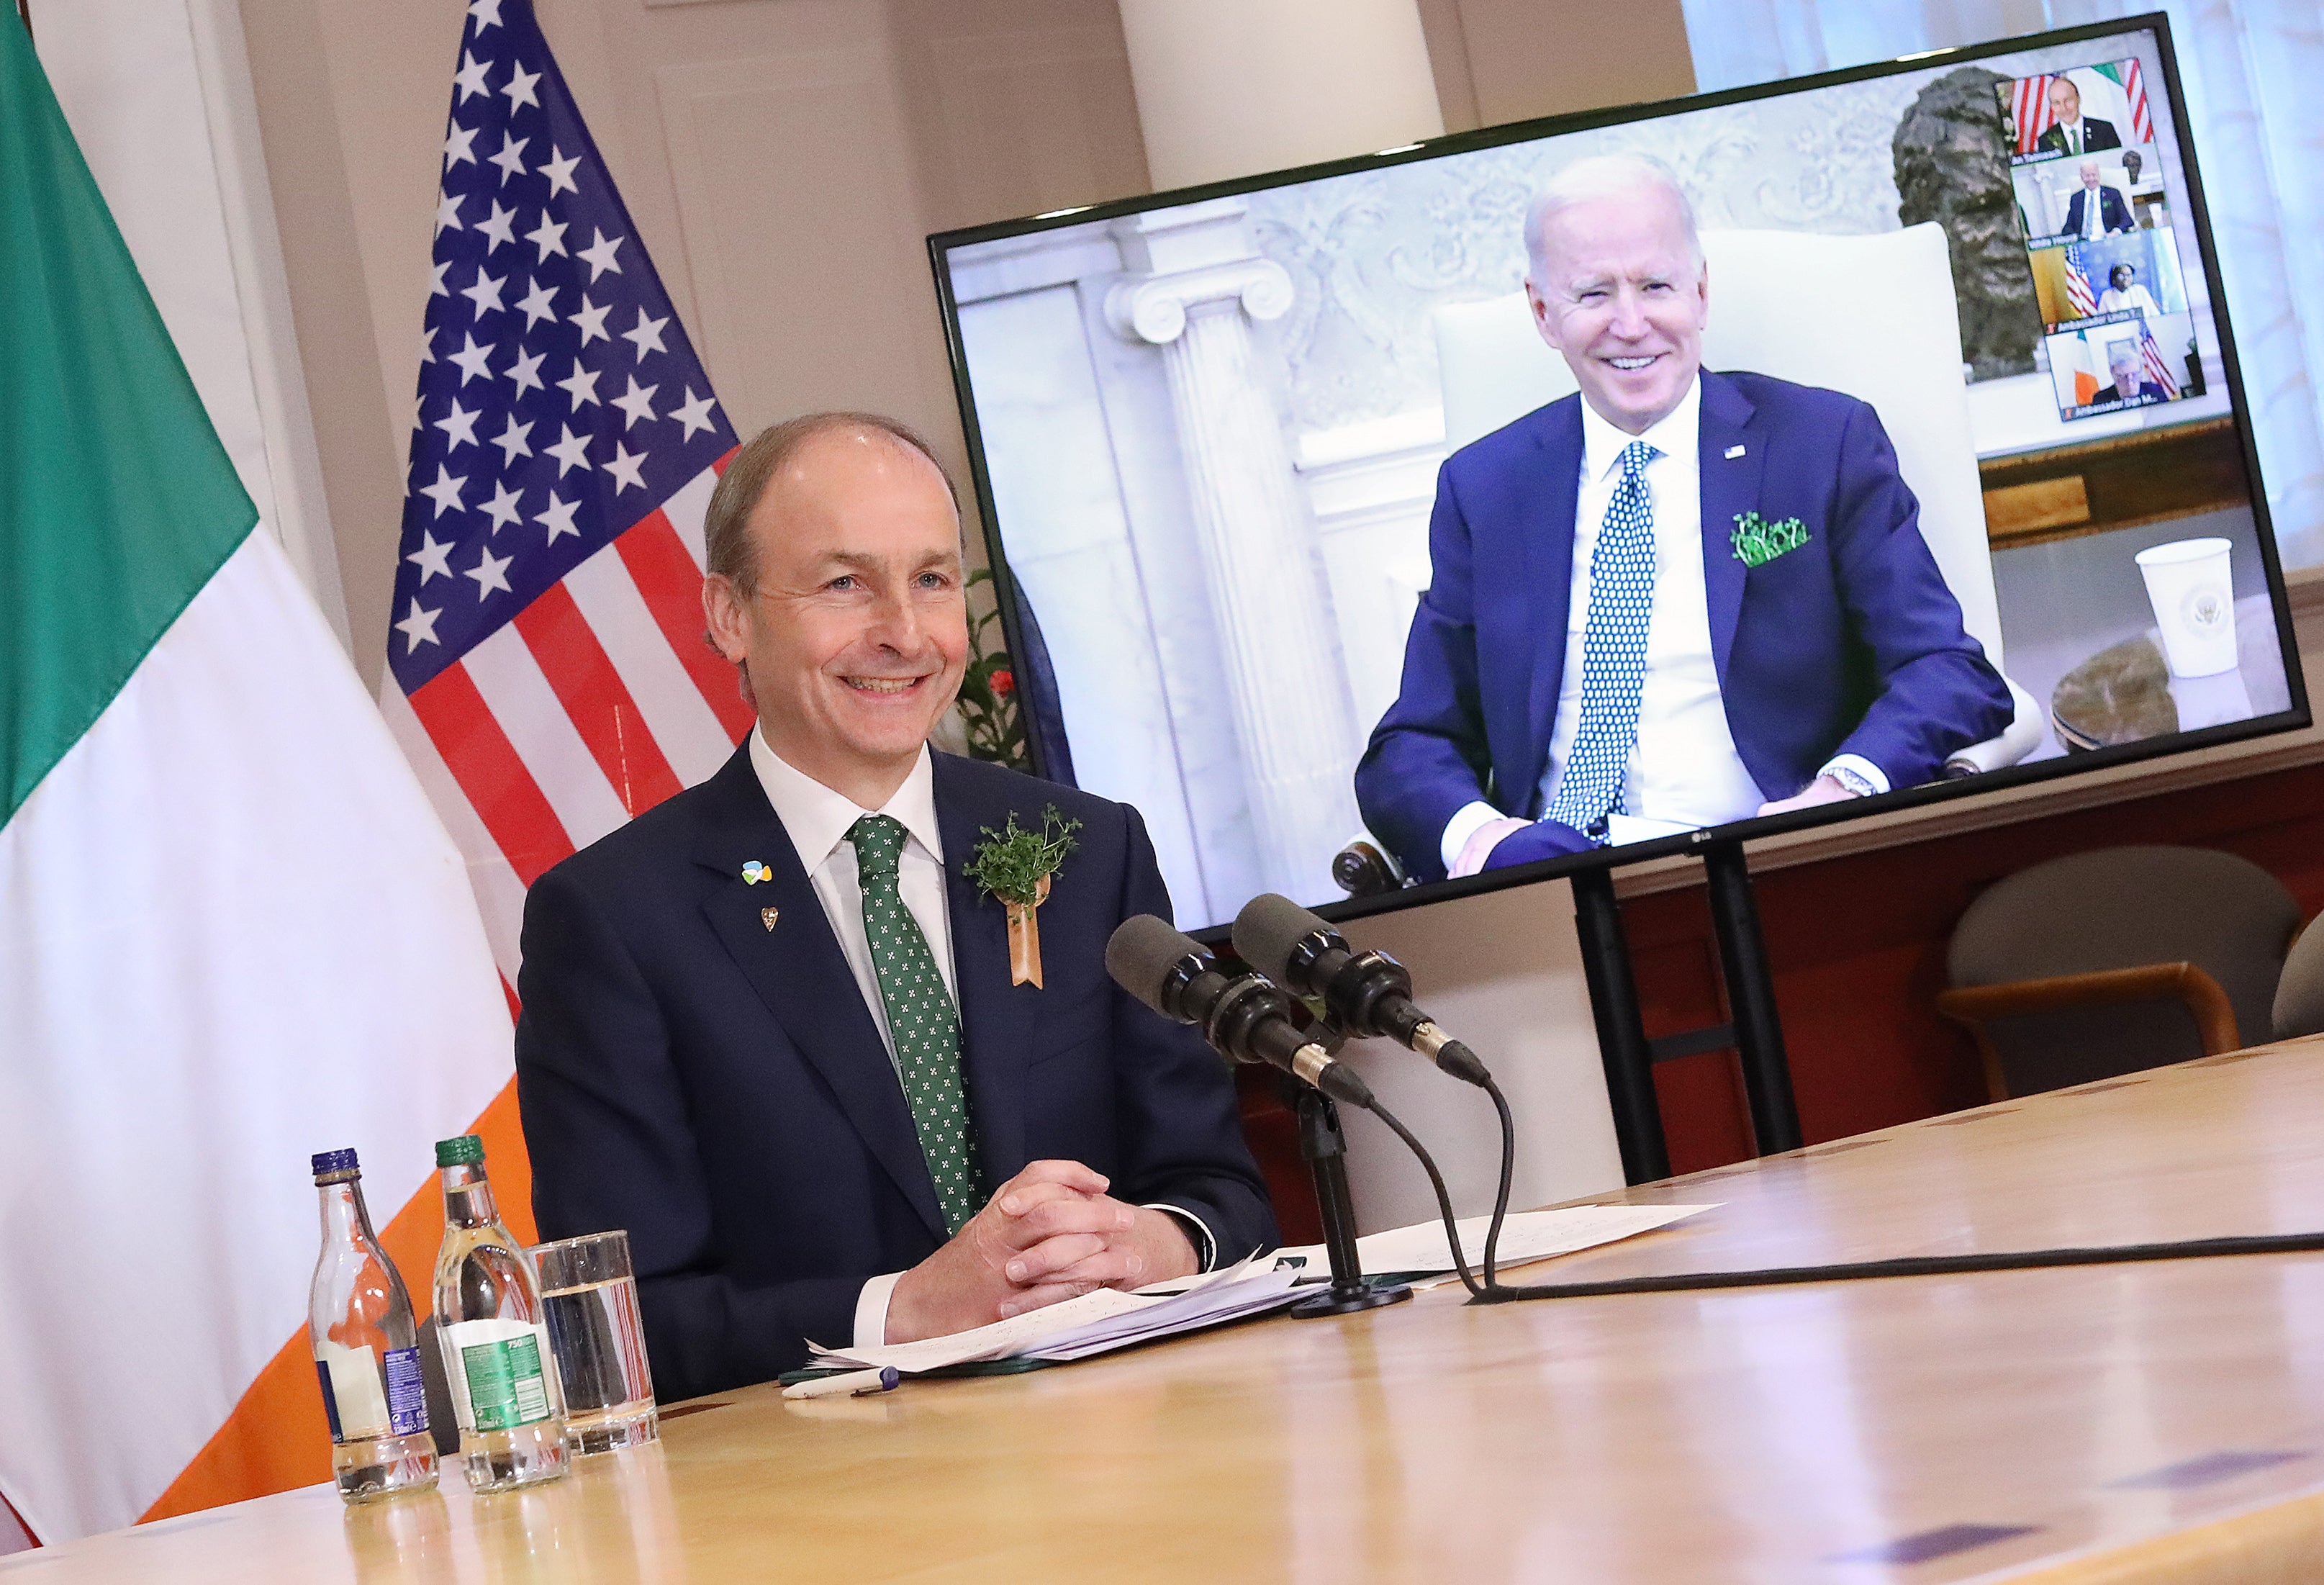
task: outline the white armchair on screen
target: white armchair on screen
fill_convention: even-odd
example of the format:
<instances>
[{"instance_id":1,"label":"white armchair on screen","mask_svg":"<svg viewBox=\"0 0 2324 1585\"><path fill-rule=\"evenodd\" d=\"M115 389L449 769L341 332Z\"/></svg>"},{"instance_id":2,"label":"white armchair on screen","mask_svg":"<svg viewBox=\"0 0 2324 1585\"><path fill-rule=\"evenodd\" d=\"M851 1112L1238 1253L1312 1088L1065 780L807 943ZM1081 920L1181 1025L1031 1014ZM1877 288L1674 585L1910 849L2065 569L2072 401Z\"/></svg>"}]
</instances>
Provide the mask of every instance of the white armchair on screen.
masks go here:
<instances>
[{"instance_id":1,"label":"white armchair on screen","mask_svg":"<svg viewBox=\"0 0 2324 1585\"><path fill-rule=\"evenodd\" d=\"M1736 230L1702 233L1710 277L1710 315L1702 344L1705 368L1746 370L1853 394L1875 407L1898 455L1900 472L1920 502L1920 528L1972 634L2007 679L1962 362L1948 248L1943 230L1932 222L1890 233L1848 236ZM1448 449L1455 449L1577 388L1562 357L1541 341L1522 291L1486 301L1443 307L1434 312ZM1948 776L1987 770L2017 762L2042 742L2044 716L2032 696L2010 680L2015 718L2001 736L1959 751L1946 764Z\"/></svg>"}]
</instances>

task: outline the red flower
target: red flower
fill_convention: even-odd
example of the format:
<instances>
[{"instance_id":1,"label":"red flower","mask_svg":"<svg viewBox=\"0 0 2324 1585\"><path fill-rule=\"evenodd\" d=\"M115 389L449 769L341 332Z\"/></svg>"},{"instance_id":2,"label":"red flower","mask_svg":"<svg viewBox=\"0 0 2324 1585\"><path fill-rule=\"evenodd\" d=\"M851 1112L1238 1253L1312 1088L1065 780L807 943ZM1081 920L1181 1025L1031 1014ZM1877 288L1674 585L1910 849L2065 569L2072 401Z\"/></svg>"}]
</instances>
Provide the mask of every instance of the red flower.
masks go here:
<instances>
[{"instance_id":1,"label":"red flower","mask_svg":"<svg viewBox=\"0 0 2324 1585\"><path fill-rule=\"evenodd\" d=\"M1010 668L997 668L990 674L989 684L993 694L998 697L1005 697L1014 691L1013 673Z\"/></svg>"}]
</instances>

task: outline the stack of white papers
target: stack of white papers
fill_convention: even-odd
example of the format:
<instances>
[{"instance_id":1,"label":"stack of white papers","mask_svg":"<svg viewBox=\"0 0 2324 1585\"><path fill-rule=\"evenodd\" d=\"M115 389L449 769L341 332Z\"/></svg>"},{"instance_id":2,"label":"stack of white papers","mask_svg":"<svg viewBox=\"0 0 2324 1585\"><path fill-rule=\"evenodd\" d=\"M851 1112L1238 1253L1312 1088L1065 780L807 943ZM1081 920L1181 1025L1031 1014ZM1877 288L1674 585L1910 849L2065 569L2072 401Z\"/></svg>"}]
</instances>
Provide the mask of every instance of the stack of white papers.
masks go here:
<instances>
[{"instance_id":1,"label":"stack of white papers","mask_svg":"<svg viewBox=\"0 0 2324 1585\"><path fill-rule=\"evenodd\" d=\"M1282 1307L1302 1295L1295 1287L1304 1273L1297 1267L1275 1268L1272 1256L1261 1256L1194 1281L1130 1293L1103 1289L989 1325L939 1338L875 1347L833 1349L810 1342L812 1367L858 1368L891 1366L909 1375L966 1362L1017 1358L1071 1360Z\"/></svg>"},{"instance_id":2,"label":"stack of white papers","mask_svg":"<svg viewBox=\"0 0 2324 1585\"><path fill-rule=\"evenodd\" d=\"M963 1363L1020 1358L1056 1361L1077 1359L1286 1306L1329 1276L1328 1258L1323 1245L1283 1249L1217 1272L1127 1293L1106 1288L992 1324L944 1337L901 1344L840 1349L810 1343L815 1368L853 1369L892 1366L908 1376ZM1497 1255L1503 1268L1617 1241L1710 1209L1709 1205L1615 1205L1516 1213L1506 1219ZM1448 1273L1453 1266L1441 1220L1361 1237L1357 1245L1365 1273ZM1473 1267L1480 1262L1489 1218L1476 1217L1459 1222L1462 1249Z\"/></svg>"},{"instance_id":3,"label":"stack of white papers","mask_svg":"<svg viewBox=\"0 0 2324 1585\"><path fill-rule=\"evenodd\" d=\"M1714 1208L1711 1204L1584 1206L1508 1214L1497 1249L1497 1270L1618 1241ZM1357 1242L1360 1263L1366 1274L1405 1273L1446 1274L1454 1269L1442 1219L1361 1237ZM1462 1251L1473 1271L1480 1266L1489 1217L1479 1216L1459 1221ZM1323 1245L1313 1245L1279 1249L1274 1258L1278 1265L1302 1261L1309 1275L1328 1274L1328 1256Z\"/></svg>"}]
</instances>

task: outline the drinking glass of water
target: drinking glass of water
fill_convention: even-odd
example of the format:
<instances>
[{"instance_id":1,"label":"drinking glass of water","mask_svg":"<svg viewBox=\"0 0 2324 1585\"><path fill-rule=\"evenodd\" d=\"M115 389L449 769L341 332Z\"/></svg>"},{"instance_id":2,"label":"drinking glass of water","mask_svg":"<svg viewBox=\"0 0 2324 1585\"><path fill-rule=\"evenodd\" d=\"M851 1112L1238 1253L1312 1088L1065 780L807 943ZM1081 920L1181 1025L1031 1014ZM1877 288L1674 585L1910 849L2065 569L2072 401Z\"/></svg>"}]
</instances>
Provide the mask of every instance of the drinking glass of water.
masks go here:
<instances>
[{"instance_id":1,"label":"drinking glass of water","mask_svg":"<svg viewBox=\"0 0 2324 1585\"><path fill-rule=\"evenodd\" d=\"M568 1440L576 1455L601 1452L652 1442L658 1438L658 1421L626 1231L613 1230L540 1244L530 1250L538 1269L549 1337L564 1387Z\"/></svg>"}]
</instances>

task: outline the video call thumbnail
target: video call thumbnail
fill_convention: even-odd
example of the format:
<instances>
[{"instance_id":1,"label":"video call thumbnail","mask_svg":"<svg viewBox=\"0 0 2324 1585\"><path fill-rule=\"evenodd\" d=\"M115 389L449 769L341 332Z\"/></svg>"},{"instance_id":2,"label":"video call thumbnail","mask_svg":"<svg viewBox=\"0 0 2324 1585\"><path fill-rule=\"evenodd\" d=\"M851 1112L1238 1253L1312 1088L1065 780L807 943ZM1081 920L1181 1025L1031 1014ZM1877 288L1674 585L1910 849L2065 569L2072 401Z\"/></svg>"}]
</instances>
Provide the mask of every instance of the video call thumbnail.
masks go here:
<instances>
[{"instance_id":1,"label":"video call thumbnail","mask_svg":"<svg viewBox=\"0 0 2324 1585\"><path fill-rule=\"evenodd\" d=\"M2044 335L2043 346L2061 417L2070 420L2200 395L2205 391L2172 222L2171 197L2158 152L2141 62L2134 57L2004 80L1996 85L2012 167L2012 182Z\"/></svg>"},{"instance_id":2,"label":"video call thumbnail","mask_svg":"<svg viewBox=\"0 0 2324 1585\"><path fill-rule=\"evenodd\" d=\"M2028 249L2038 305L2045 327L2053 333L2077 321L2133 310L2152 318L2187 312L2188 303L2174 239L2168 234L2135 233L2090 242L2054 239L2035 243Z\"/></svg>"}]
</instances>

